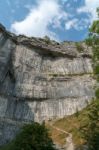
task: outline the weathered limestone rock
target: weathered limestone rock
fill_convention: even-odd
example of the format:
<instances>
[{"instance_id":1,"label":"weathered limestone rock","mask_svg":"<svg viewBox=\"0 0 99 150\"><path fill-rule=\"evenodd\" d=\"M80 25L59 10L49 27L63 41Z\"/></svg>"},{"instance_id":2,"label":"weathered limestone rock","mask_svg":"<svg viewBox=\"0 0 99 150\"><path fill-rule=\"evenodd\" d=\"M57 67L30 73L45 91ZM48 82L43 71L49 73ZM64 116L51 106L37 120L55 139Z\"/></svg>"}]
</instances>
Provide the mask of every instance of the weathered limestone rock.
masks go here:
<instances>
[{"instance_id":1,"label":"weathered limestone rock","mask_svg":"<svg viewBox=\"0 0 99 150\"><path fill-rule=\"evenodd\" d=\"M11 140L19 130L20 127L25 123L33 121L42 122L43 120L47 120L57 118L61 118L67 115L70 115L82 109L87 106L87 105L91 100L94 96L94 91L93 87L95 82L92 76L93 72L92 65L92 58L91 49L87 47L83 44L84 45L84 49L82 53L77 52L76 44L72 42L56 43L58 42L52 41L47 42L43 39L32 38L28 38L24 36L17 36L6 31L4 27L0 26L0 140L0 145L1 145Z\"/></svg>"}]
</instances>

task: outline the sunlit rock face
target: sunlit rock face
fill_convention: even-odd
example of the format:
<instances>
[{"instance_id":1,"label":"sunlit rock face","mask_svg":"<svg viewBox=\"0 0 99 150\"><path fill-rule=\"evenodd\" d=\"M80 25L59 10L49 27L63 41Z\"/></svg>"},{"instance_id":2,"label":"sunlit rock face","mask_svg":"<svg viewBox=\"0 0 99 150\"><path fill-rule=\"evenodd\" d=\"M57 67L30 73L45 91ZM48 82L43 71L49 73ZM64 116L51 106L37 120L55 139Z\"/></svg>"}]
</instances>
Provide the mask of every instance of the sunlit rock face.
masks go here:
<instances>
[{"instance_id":1,"label":"sunlit rock face","mask_svg":"<svg viewBox=\"0 0 99 150\"><path fill-rule=\"evenodd\" d=\"M93 71L92 66L92 58L91 49L87 47L83 42L82 44L83 48L83 52L79 53L77 49L76 44L72 42L68 42L58 43L54 41L47 41L43 39L32 38L28 38L24 36L20 36L18 37L6 31L4 27L0 26L0 145L6 143L12 139L23 125L25 123L33 121L41 122L45 120L60 118L70 115L82 109L87 106L87 104L91 102L91 100L94 96L94 91L93 87L95 82L92 76Z\"/></svg>"}]
</instances>

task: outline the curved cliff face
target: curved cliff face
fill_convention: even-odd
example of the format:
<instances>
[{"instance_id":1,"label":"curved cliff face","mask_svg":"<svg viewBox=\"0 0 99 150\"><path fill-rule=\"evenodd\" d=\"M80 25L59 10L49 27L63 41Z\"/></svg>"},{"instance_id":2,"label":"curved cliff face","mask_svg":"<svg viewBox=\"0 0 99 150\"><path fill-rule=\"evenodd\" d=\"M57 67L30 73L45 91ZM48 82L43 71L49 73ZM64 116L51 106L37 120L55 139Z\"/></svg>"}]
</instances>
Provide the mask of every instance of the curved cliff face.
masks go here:
<instances>
[{"instance_id":1,"label":"curved cliff face","mask_svg":"<svg viewBox=\"0 0 99 150\"><path fill-rule=\"evenodd\" d=\"M45 120L56 118L61 118L67 115L71 115L77 111L83 109L91 100L94 96L94 92L93 88L95 80L92 77L93 68L92 70L92 58L91 49L87 47L83 43L83 52L79 54L75 43L71 42L58 43L54 41L47 41L43 39L32 38L28 38L24 36L16 36L6 31L4 27L0 26L0 140L0 144L6 143L13 138L23 124L27 122L34 121L41 122Z\"/></svg>"}]
</instances>

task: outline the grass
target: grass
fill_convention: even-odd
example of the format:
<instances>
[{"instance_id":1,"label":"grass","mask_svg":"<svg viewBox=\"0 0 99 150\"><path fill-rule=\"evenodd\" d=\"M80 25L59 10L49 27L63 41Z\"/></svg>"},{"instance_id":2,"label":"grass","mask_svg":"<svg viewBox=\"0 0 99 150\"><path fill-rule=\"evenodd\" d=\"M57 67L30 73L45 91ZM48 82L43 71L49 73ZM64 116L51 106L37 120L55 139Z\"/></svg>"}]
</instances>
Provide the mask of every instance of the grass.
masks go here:
<instances>
[{"instance_id":1,"label":"grass","mask_svg":"<svg viewBox=\"0 0 99 150\"><path fill-rule=\"evenodd\" d=\"M59 73L49 73L47 74L51 77L64 77L64 78L68 76L70 77L77 76L89 75L92 76L94 75L93 72L87 72L89 73L85 72L87 73L76 73L72 74L68 73L69 74Z\"/></svg>"},{"instance_id":2,"label":"grass","mask_svg":"<svg viewBox=\"0 0 99 150\"><path fill-rule=\"evenodd\" d=\"M82 127L89 123L89 119L87 114L88 114L90 109L93 108L93 105L95 102L96 101L92 102L92 104L91 104L86 108L83 110L79 112L74 114L74 115L66 117L62 119L58 120L55 121L53 125L67 132L72 133L73 137L73 141L76 146L78 147L86 143L85 138L84 140L83 135L81 131ZM47 124L47 128L49 129L51 136L51 137L55 143L57 143L62 146L67 143L65 141L66 138L66 135L65 134L58 131L50 126L48 122Z\"/></svg>"}]
</instances>

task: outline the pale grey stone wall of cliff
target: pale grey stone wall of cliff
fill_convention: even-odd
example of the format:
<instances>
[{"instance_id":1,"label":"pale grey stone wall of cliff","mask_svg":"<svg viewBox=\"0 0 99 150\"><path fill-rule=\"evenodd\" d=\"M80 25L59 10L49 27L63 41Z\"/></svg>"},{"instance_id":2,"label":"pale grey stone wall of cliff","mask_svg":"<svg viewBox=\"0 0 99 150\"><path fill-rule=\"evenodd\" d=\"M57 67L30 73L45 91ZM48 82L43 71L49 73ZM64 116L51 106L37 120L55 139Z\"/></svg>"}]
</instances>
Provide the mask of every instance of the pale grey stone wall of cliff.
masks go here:
<instances>
[{"instance_id":1,"label":"pale grey stone wall of cliff","mask_svg":"<svg viewBox=\"0 0 99 150\"><path fill-rule=\"evenodd\" d=\"M84 49L84 53L79 53L76 48L75 43L71 42L59 43L54 42L48 43L41 39L31 38L30 39L26 37L22 36L17 37L9 33L3 28L1 26L0 31L0 140L0 145L5 143L12 139L19 130L22 125L29 122L34 121L41 122L44 120L46 120L58 118L62 118L86 107L88 103L90 103L92 98L94 97L94 91L93 87L95 82L92 76L93 70L92 68L91 49L83 45Z\"/></svg>"}]
</instances>

